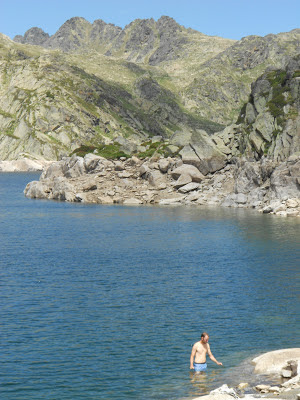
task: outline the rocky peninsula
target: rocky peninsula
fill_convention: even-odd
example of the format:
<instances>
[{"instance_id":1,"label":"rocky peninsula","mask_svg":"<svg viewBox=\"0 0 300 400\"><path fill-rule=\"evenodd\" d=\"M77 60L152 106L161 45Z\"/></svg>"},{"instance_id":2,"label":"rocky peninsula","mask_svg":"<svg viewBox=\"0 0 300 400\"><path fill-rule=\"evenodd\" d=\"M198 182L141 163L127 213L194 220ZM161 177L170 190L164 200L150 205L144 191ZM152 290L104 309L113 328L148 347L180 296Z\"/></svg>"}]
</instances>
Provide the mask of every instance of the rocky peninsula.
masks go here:
<instances>
[{"instance_id":1,"label":"rocky peninsula","mask_svg":"<svg viewBox=\"0 0 300 400\"><path fill-rule=\"evenodd\" d=\"M299 182L300 170L300 156L292 156L282 163L274 164L274 162L264 158L259 161L251 161L241 158L234 158L223 168L213 173L208 172L205 176L195 165L186 163L179 157L162 157L156 156L142 160L134 156L130 158L122 158L118 160L108 160L103 157L90 153L82 157L74 155L51 164L42 174L39 181L30 182L25 189L25 196L32 198L49 199L73 202L83 202L87 203L137 205L147 204L170 205L206 205L245 208L253 208L265 213L272 213L283 216L300 216Z\"/></svg>"},{"instance_id":2,"label":"rocky peninsula","mask_svg":"<svg viewBox=\"0 0 300 400\"><path fill-rule=\"evenodd\" d=\"M254 367L254 373L265 379L265 384L258 384L251 387L248 382L241 382L234 387L230 388L225 384L214 390L208 395L199 397L193 400L229 400L243 398L247 400L253 400L258 398L273 399L282 399L299 400L300 396L300 348L291 348L272 351L261 355L253 359L252 363ZM277 385L269 385L270 380L277 381Z\"/></svg>"}]
</instances>

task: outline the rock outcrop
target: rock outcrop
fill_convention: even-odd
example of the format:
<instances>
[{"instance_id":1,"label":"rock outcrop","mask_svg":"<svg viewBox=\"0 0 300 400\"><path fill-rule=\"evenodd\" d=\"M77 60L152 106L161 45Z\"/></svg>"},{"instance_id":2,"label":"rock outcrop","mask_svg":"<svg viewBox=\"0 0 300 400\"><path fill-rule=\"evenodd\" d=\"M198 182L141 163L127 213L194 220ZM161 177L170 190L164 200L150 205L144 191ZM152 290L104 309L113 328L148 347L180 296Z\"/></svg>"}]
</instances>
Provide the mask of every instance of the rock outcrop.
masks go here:
<instances>
[{"instance_id":1,"label":"rock outcrop","mask_svg":"<svg viewBox=\"0 0 300 400\"><path fill-rule=\"evenodd\" d=\"M282 349L265 353L253 359L252 362L255 367L254 372L261 374L274 374L281 375L282 369L287 366L288 361L293 360L297 363L299 363L299 374L300 372L300 348L290 348L288 349ZM295 377L297 374L297 367L296 372Z\"/></svg>"},{"instance_id":2,"label":"rock outcrop","mask_svg":"<svg viewBox=\"0 0 300 400\"><path fill-rule=\"evenodd\" d=\"M195 165L184 164L181 158L168 157L164 158L158 154L149 159L141 160L136 157L129 158L123 157L119 160L108 160L94 154L88 154L83 158L75 155L52 164L41 176L40 181L28 183L24 195L34 198L58 199L67 201L111 204L116 203L120 204L135 199L136 204L155 204L167 205L174 204L201 205L246 208L253 208L265 213L271 213L283 216L300 216L300 200L299 189L300 157L291 157L284 163L274 164L271 160L263 159L258 162L244 159L232 159L232 163L219 171L203 175Z\"/></svg>"},{"instance_id":3,"label":"rock outcrop","mask_svg":"<svg viewBox=\"0 0 300 400\"><path fill-rule=\"evenodd\" d=\"M297 58L291 59L284 69L274 70L268 71L252 84L252 89L249 102L245 104L238 119L240 132L239 137L237 137L240 152L250 157L254 157L258 159L265 155L277 161L282 161L286 159L291 155L295 153L300 153L300 54Z\"/></svg>"}]
</instances>

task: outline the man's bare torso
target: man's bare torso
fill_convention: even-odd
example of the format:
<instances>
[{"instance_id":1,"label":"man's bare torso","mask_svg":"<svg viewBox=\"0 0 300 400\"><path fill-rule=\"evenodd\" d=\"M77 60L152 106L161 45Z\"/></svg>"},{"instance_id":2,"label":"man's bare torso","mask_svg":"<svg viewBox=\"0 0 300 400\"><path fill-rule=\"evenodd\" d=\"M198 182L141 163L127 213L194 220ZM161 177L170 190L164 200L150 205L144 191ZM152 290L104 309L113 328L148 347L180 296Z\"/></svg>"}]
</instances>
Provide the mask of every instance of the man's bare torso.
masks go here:
<instances>
[{"instance_id":1,"label":"man's bare torso","mask_svg":"<svg viewBox=\"0 0 300 400\"><path fill-rule=\"evenodd\" d=\"M196 343L196 352L194 362L197 363L205 363L206 361L206 355L208 351L208 344L204 344L200 341Z\"/></svg>"}]
</instances>

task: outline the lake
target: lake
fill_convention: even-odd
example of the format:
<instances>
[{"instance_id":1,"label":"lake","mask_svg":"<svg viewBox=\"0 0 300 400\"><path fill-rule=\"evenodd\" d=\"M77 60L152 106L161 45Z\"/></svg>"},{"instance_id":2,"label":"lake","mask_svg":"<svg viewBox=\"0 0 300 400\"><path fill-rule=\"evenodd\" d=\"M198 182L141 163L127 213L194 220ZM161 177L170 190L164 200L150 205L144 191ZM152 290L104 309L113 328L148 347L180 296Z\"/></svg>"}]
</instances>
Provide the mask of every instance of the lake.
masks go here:
<instances>
[{"instance_id":1,"label":"lake","mask_svg":"<svg viewBox=\"0 0 300 400\"><path fill-rule=\"evenodd\" d=\"M168 207L148 206L136 207L91 205L27 199L22 192L29 181L38 179L39 175L32 173L1 173L0 178L0 265L1 381L0 386L1 400L22 400L175 399L191 399L226 383L237 384L252 375L247 361L260 353L281 348L299 347L299 313L300 219L263 215L251 210L191 207ZM189 371L189 359L193 343L199 340L202 330L209 333L212 352L225 366L221 368L208 359L208 372L198 377Z\"/></svg>"}]
</instances>

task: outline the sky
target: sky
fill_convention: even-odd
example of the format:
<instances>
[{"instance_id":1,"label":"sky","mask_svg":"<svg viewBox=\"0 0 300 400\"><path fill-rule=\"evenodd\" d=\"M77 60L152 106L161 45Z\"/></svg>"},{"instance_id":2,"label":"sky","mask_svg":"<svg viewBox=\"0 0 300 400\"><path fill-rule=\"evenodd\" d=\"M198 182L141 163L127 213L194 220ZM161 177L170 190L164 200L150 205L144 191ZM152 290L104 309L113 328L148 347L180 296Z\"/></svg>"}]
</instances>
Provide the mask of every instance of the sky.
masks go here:
<instances>
[{"instance_id":1,"label":"sky","mask_svg":"<svg viewBox=\"0 0 300 400\"><path fill-rule=\"evenodd\" d=\"M286 32L296 28L300 28L300 0L0 0L0 32L12 38L18 34L24 35L27 30L36 26L41 28L52 36L66 20L76 16L82 17L91 22L97 19L123 27L138 18L142 19L149 18L159 19L163 14L172 17L180 24L188 28L192 28L208 35L214 35L232 39L240 39L245 36L252 35L264 36L270 33Z\"/></svg>"}]
</instances>

